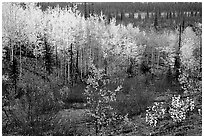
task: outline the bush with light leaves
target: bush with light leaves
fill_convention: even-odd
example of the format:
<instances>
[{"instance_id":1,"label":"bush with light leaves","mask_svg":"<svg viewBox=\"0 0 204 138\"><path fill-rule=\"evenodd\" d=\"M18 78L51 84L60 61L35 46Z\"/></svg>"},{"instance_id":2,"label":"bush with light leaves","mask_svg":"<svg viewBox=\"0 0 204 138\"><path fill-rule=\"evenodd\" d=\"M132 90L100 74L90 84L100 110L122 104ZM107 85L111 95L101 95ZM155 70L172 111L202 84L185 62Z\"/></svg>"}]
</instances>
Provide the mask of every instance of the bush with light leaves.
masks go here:
<instances>
[{"instance_id":1,"label":"bush with light leaves","mask_svg":"<svg viewBox=\"0 0 204 138\"><path fill-rule=\"evenodd\" d=\"M87 106L90 108L91 114L95 119L94 122L96 135L105 135L103 129L111 125L113 125L123 119L123 116L117 114L116 110L113 108L111 104L115 102L116 102L116 92L119 91L120 91L121 87L118 87L115 91L111 91L107 89L106 84L108 84L110 81L111 80L107 78L104 72L104 70L97 69L94 65L95 64L90 63L90 69L89 67L90 72L89 76L87 80L87 86L85 89L84 94L87 98Z\"/></svg>"},{"instance_id":2,"label":"bush with light leaves","mask_svg":"<svg viewBox=\"0 0 204 138\"><path fill-rule=\"evenodd\" d=\"M146 123L150 125L151 126L155 127L158 123L159 120L163 118L164 118L164 117L166 110L164 106L164 102L159 102L161 103L157 102L154 102L153 106L152 107L148 107L148 109L146 111Z\"/></svg>"},{"instance_id":3,"label":"bush with light leaves","mask_svg":"<svg viewBox=\"0 0 204 138\"><path fill-rule=\"evenodd\" d=\"M180 95L176 96L173 96L172 99L169 111L170 114L172 119L173 119L174 122L181 122L181 121L186 119L187 115L188 112L193 111L193 110L195 107L195 103L193 99L190 99L188 96L187 98L182 100Z\"/></svg>"},{"instance_id":4,"label":"bush with light leaves","mask_svg":"<svg viewBox=\"0 0 204 138\"><path fill-rule=\"evenodd\" d=\"M154 127L158 125L159 121L165 118L165 116L170 116L173 122L180 122L186 119L188 113L193 111L195 107L195 103L193 99L191 99L188 97L185 99L181 99L181 97L179 94L178 96L174 96L172 97L170 105L167 107L169 107L168 111L166 104L163 102L160 103L156 102L155 102L153 106L148 108L146 111L146 123Z\"/></svg>"}]
</instances>

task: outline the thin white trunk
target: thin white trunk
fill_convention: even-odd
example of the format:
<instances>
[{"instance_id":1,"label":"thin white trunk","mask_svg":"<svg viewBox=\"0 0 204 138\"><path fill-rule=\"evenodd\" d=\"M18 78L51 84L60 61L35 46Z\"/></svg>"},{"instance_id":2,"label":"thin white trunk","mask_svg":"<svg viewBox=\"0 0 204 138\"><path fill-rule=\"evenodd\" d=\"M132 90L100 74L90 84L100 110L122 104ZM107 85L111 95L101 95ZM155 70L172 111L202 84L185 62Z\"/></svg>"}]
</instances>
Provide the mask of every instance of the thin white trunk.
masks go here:
<instances>
[{"instance_id":1,"label":"thin white trunk","mask_svg":"<svg viewBox=\"0 0 204 138\"><path fill-rule=\"evenodd\" d=\"M11 41L11 50L12 48L11 53L11 62L13 62L14 56L14 50L13 45L13 41Z\"/></svg>"},{"instance_id":2,"label":"thin white trunk","mask_svg":"<svg viewBox=\"0 0 204 138\"><path fill-rule=\"evenodd\" d=\"M68 82L70 82L70 64L69 63L70 63L68 59L68 67L67 76Z\"/></svg>"},{"instance_id":3,"label":"thin white trunk","mask_svg":"<svg viewBox=\"0 0 204 138\"><path fill-rule=\"evenodd\" d=\"M20 72L19 77L21 80L22 70L22 65L21 61L22 63L21 56L21 44L19 45L20 47L20 66L19 64L20 68Z\"/></svg>"},{"instance_id":4,"label":"thin white trunk","mask_svg":"<svg viewBox=\"0 0 204 138\"><path fill-rule=\"evenodd\" d=\"M80 70L81 68L80 74L81 72L81 81L83 78L83 48L81 48L81 58L80 62L81 60L81 65Z\"/></svg>"},{"instance_id":5,"label":"thin white trunk","mask_svg":"<svg viewBox=\"0 0 204 138\"><path fill-rule=\"evenodd\" d=\"M64 79L66 85L66 62L65 49L65 45L63 49L64 53Z\"/></svg>"},{"instance_id":6,"label":"thin white trunk","mask_svg":"<svg viewBox=\"0 0 204 138\"><path fill-rule=\"evenodd\" d=\"M84 48L84 52L85 56L84 57L84 74L86 74L86 65L87 59L87 55L86 53L85 55L85 50Z\"/></svg>"}]
</instances>

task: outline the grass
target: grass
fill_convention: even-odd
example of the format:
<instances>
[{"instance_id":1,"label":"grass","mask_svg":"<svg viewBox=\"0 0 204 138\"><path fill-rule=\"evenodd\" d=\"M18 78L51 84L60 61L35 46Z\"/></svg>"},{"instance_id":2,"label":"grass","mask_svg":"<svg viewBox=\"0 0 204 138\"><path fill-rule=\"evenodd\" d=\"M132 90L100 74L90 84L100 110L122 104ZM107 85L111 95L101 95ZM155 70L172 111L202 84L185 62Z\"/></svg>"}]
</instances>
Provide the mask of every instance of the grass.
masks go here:
<instances>
[{"instance_id":1,"label":"grass","mask_svg":"<svg viewBox=\"0 0 204 138\"><path fill-rule=\"evenodd\" d=\"M85 109L80 109L76 110L70 109L68 110L63 110L57 113L56 115L51 122L52 126L54 127L53 134L54 135L79 135L85 135L85 132L84 133L80 132L77 130L80 129L84 131L85 131L86 128L86 127L83 129L79 126L85 123L83 122L88 122L92 120L90 115L89 114L89 110Z\"/></svg>"}]
</instances>

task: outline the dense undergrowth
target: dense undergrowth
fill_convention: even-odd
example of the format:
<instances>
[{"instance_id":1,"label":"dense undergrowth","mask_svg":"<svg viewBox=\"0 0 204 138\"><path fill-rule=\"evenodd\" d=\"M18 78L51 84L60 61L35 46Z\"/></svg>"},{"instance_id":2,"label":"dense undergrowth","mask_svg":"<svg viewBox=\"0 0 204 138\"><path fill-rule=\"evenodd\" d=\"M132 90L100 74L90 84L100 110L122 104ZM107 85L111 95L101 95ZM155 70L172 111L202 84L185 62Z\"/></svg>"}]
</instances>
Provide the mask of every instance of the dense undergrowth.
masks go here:
<instances>
[{"instance_id":1,"label":"dense undergrowth","mask_svg":"<svg viewBox=\"0 0 204 138\"><path fill-rule=\"evenodd\" d=\"M195 28L190 27L174 30L159 32L153 29L150 31L141 31L138 27L134 27L130 24L126 26L122 25L115 25L114 18L108 25L103 16L92 16L87 19L81 17L80 13L73 8L64 9L56 8L42 12L35 4L28 3L24 9L18 4L4 3L3 12L3 24L2 35L3 55L2 59L3 67L2 84L3 88L2 93L2 131L3 135L201 135L202 121L202 102L201 51L201 45L202 27L200 23L195 23ZM197 31L193 31L196 27Z\"/></svg>"}]
</instances>

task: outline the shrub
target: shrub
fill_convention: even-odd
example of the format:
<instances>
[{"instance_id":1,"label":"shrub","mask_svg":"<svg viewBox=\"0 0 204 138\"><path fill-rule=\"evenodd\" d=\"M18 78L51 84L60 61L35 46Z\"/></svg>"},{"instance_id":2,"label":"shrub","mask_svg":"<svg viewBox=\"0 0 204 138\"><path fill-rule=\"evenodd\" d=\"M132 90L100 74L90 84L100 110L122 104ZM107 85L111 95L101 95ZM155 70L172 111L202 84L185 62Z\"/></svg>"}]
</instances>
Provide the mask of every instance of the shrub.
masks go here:
<instances>
[{"instance_id":1,"label":"shrub","mask_svg":"<svg viewBox=\"0 0 204 138\"><path fill-rule=\"evenodd\" d=\"M169 112L174 122L181 122L181 121L186 119L186 114L191 111L193 111L193 110L195 107L194 100L193 100L188 97L184 100L182 100L180 95L178 96L173 96L172 99L171 106Z\"/></svg>"},{"instance_id":2,"label":"shrub","mask_svg":"<svg viewBox=\"0 0 204 138\"><path fill-rule=\"evenodd\" d=\"M14 121L10 123L12 124L16 124L17 123L19 125L15 125L20 130L18 130L14 128L13 132L15 132L17 136L18 135L37 135L37 134L41 135L43 131L43 127L44 126L48 123L45 119L38 119L38 117L44 114L51 113L55 112L55 110L60 110L64 103L60 103L60 99L57 97L56 93L60 91L55 92L55 89L52 89L52 87L59 88L59 86L54 82L49 82L42 79L38 76L28 71L24 71L20 81L17 83L18 89L16 94L11 93L8 100L9 100L8 104L10 105L5 108L8 108L9 120L13 120ZM43 124L43 126L39 128L39 124Z\"/></svg>"},{"instance_id":3,"label":"shrub","mask_svg":"<svg viewBox=\"0 0 204 138\"><path fill-rule=\"evenodd\" d=\"M66 99L66 103L70 104L71 103L84 103L86 102L86 98L83 94L84 90L86 86L85 84L81 83L80 83L75 86L70 88L69 95Z\"/></svg>"},{"instance_id":4,"label":"shrub","mask_svg":"<svg viewBox=\"0 0 204 138\"><path fill-rule=\"evenodd\" d=\"M117 99L116 97L117 104L116 104L118 112L124 115L127 114L129 114L129 116L137 115L145 111L147 106L151 105L151 102L152 104L154 98L153 94L153 90L149 88L145 85L145 81L143 82L138 82L137 78L131 78L131 80L127 80L129 81L123 84L124 88L121 90L124 92L117 93ZM127 86L128 85L130 86Z\"/></svg>"},{"instance_id":5,"label":"shrub","mask_svg":"<svg viewBox=\"0 0 204 138\"><path fill-rule=\"evenodd\" d=\"M142 107L140 107L141 105L142 104L138 103L138 98L133 97L133 95L131 96L127 96L123 94L122 94L121 98L117 100L117 104L116 106L118 107L116 107L119 113L124 115L128 113L131 116L140 114L142 111Z\"/></svg>"},{"instance_id":6,"label":"shrub","mask_svg":"<svg viewBox=\"0 0 204 138\"><path fill-rule=\"evenodd\" d=\"M161 120L168 114L171 118L173 122L178 123L186 119L187 116L189 112L193 111L195 107L195 104L193 99L191 99L188 97L185 99L181 99L181 96L179 95L177 96L173 96L171 100L171 102L169 106L166 106L166 103L163 102L159 103L156 102L152 105L154 106L148 107L148 109L146 111L146 120L147 124L148 124L154 127L157 125L159 120Z\"/></svg>"},{"instance_id":7,"label":"shrub","mask_svg":"<svg viewBox=\"0 0 204 138\"><path fill-rule=\"evenodd\" d=\"M116 100L116 91L120 91L121 87L120 87L114 91L108 90L106 86L110 81L106 76L103 70L98 69L91 63L90 62L91 65L90 70L91 72L87 81L87 85L88 84L85 90L84 94L87 98L87 105L90 109L91 113L94 118L95 134L96 135L107 135L107 133L103 130L112 125L114 126L117 122L118 120L122 120L123 118L123 116L122 116L116 112L112 105Z\"/></svg>"},{"instance_id":8,"label":"shrub","mask_svg":"<svg viewBox=\"0 0 204 138\"><path fill-rule=\"evenodd\" d=\"M150 125L154 127L157 125L159 119L160 119L164 118L165 112L166 114L166 109L163 102L159 103L158 102L154 102L153 106L152 107L148 107L148 109L146 111L146 122Z\"/></svg>"}]
</instances>

